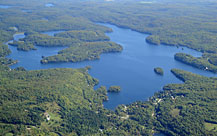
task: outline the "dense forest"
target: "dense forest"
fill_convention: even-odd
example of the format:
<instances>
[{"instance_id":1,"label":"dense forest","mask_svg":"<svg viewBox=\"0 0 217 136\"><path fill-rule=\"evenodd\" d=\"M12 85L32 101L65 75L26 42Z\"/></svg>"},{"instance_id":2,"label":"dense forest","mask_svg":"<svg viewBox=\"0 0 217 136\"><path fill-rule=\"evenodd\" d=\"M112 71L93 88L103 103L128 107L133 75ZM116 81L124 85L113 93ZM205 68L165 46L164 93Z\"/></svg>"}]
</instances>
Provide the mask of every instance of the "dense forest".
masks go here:
<instances>
[{"instance_id":1,"label":"dense forest","mask_svg":"<svg viewBox=\"0 0 217 136\"><path fill-rule=\"evenodd\" d=\"M164 91L155 94L154 100L158 102L157 106L155 107L157 124L157 128L161 131L163 131L169 135L177 135L175 134L184 135L216 135L217 131L216 130L217 120L216 111L217 113L216 104L217 82L217 78L210 78L204 77L177 69L172 69L172 73L180 79L184 81L184 84L173 84L164 86Z\"/></svg>"},{"instance_id":2,"label":"dense forest","mask_svg":"<svg viewBox=\"0 0 217 136\"><path fill-rule=\"evenodd\" d=\"M215 58L216 60L215 56L217 55L212 55L210 56L210 54L204 54L203 57L199 57L199 58L191 56L191 55L183 53L176 53L174 57L177 60L184 63L189 64L194 67L204 70L210 71L216 73L217 73L217 66L214 64L216 63L215 60L216 62ZM209 55L211 59L208 59L210 58L208 57Z\"/></svg>"},{"instance_id":3,"label":"dense forest","mask_svg":"<svg viewBox=\"0 0 217 136\"><path fill-rule=\"evenodd\" d=\"M41 60L41 63L45 63L64 62L78 62L86 60L93 60L98 59L100 58L100 54L110 52L118 52L122 51L122 46L118 44L111 42L94 42L88 43L88 42L86 43L82 43L78 45L71 46L68 48L58 52L58 55L53 56L45 57Z\"/></svg>"},{"instance_id":4,"label":"dense forest","mask_svg":"<svg viewBox=\"0 0 217 136\"><path fill-rule=\"evenodd\" d=\"M110 38L106 36L103 32L97 31L86 31L82 30L84 31L69 31L55 34L56 37L70 38L73 39L71 38L75 39L79 39L80 41L87 42L103 41L111 40L109 39Z\"/></svg>"},{"instance_id":5,"label":"dense forest","mask_svg":"<svg viewBox=\"0 0 217 136\"><path fill-rule=\"evenodd\" d=\"M9 43L9 45L13 46L17 46L17 50L27 51L32 50L36 50L36 49L33 44L27 42L19 41L14 41L13 43Z\"/></svg>"},{"instance_id":6,"label":"dense forest","mask_svg":"<svg viewBox=\"0 0 217 136\"><path fill-rule=\"evenodd\" d=\"M92 88L100 82L88 74L88 68L72 69L66 68L28 71L21 67L12 69L8 66L18 62L5 57L11 52L5 44L8 41L13 39L13 34L21 32L25 33L25 38L10 43L10 45L17 46L18 50L28 51L35 49L39 46L53 47L54 46L66 46L64 50L59 51L57 55L43 57L41 63L58 62L75 62L87 60L99 59L100 54L110 52L119 52L123 50L122 46L111 41L104 33L113 31L109 28L94 23L97 22L108 23L140 32L150 34L147 38L147 42L158 45L163 44L174 46L185 46L203 52L202 56L197 58L187 54L178 53L173 57L177 60L198 68L217 72L217 37L217 14L215 1L197 0L188 1L168 0L164 0L167 2L149 2L128 0L106 1L97 0L93 1L63 0L65 1L53 0L1 0L0 5L8 5L9 8L0 8L0 107L0 135L40 135L44 136L87 135L151 135L160 132L166 135L177 136L201 136L208 135L213 136L217 135L217 78L213 77L205 77L181 70L173 69L171 71L175 76L184 82L183 84L173 84L165 85L162 91L157 92L147 101L140 101L127 105L119 105L113 112L104 108L102 102L108 100L106 87L102 86L95 90ZM42 33L50 31L64 31L51 36ZM48 7L44 5L50 3L56 6ZM118 86L115 89L121 90Z\"/></svg>"}]
</instances>

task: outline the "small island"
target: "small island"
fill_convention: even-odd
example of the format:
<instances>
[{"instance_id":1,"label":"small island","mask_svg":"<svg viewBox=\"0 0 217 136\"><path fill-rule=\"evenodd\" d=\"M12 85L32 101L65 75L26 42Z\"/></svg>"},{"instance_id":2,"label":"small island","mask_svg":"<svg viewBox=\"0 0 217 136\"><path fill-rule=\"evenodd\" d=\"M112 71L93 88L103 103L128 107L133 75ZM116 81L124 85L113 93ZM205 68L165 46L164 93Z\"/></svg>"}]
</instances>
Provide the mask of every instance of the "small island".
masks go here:
<instances>
[{"instance_id":1,"label":"small island","mask_svg":"<svg viewBox=\"0 0 217 136\"><path fill-rule=\"evenodd\" d=\"M121 91L121 90L120 86L110 86L108 90L108 92L112 92L117 93Z\"/></svg>"},{"instance_id":2,"label":"small island","mask_svg":"<svg viewBox=\"0 0 217 136\"><path fill-rule=\"evenodd\" d=\"M155 67L157 68L154 68L154 72L159 75L163 75L164 73L163 69L159 67Z\"/></svg>"}]
</instances>

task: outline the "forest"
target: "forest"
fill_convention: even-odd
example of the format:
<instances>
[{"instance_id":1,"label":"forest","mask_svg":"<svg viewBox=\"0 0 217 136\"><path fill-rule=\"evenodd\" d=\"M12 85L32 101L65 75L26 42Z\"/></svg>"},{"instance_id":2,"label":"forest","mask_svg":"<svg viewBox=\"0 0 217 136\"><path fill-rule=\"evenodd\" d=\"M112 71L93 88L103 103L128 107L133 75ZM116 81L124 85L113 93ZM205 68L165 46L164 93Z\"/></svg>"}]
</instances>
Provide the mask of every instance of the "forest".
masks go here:
<instances>
[{"instance_id":1,"label":"forest","mask_svg":"<svg viewBox=\"0 0 217 136\"><path fill-rule=\"evenodd\" d=\"M70 135L151 135L153 131L160 132L169 135L216 135L217 131L216 127L217 123L216 108L217 96L216 92L217 86L217 78L210 78L201 76L188 72L176 69L170 71L185 83L183 84L172 84L164 86L164 91L157 92L154 96L149 98L149 101L140 102L136 102L129 105L121 105L117 107L115 111L110 111L103 108L102 102L107 99L107 91L105 87L101 87L94 91L92 87L99 83L87 73L88 68L78 69L56 69L28 71L22 68L18 68L11 70L5 65L1 65L0 80L1 86L0 90L1 94L1 104L0 119L1 135L11 134L20 135ZM51 116L49 121L47 115Z\"/></svg>"},{"instance_id":2,"label":"forest","mask_svg":"<svg viewBox=\"0 0 217 136\"><path fill-rule=\"evenodd\" d=\"M197 68L204 70L210 71L216 73L217 73L217 67L215 64L214 66L215 63L215 59L217 58L215 58L213 54L212 56L211 54L211 58L209 61L208 56L210 56L209 54L207 54L202 57L194 57L188 54L182 53L176 53L174 57L175 59L179 61L190 65ZM214 64L212 64L213 62Z\"/></svg>"},{"instance_id":3,"label":"forest","mask_svg":"<svg viewBox=\"0 0 217 136\"><path fill-rule=\"evenodd\" d=\"M147 38L147 42L155 44L164 44L172 46L184 46L206 53L210 53L211 56L217 53L216 38L216 18L215 2L207 2L204 0L198 2L194 0L190 2L176 0L174 1L166 0L167 4L159 2L147 4L140 2L133 2L129 0L125 2L121 1L113 2L99 2L89 1L85 2L73 1L63 1L65 2L51 1L55 6L50 9L43 6L47 3L45 2L39 2L33 6L30 2L26 2L22 0L18 2L4 0L1 4L10 5L13 7L6 10L1 8L1 17L7 16L7 18L3 19L1 23L2 32L1 37L7 41L12 38L10 33L14 33L13 27L16 26L20 32L24 32L27 34L32 34L36 32L43 32L59 30L68 31L62 34L57 34L57 37L76 39L79 39L79 35L87 38L85 35L80 33L88 30L90 35L94 31L105 40L109 40L102 35L97 31L106 32L111 32L112 30L103 26L94 24L93 22L98 22L114 24L120 27L127 28L140 32L150 34ZM53 46L67 46L73 42L68 39L64 39L65 42L58 38L57 39L52 37L56 44L50 43L48 37L44 37L45 39L38 40L38 45L45 46L52 46L48 44L54 44ZM13 5L21 5L14 10ZM69 33L74 34L78 35L74 37L71 37ZM23 10L29 10L32 12L23 12ZM80 10L81 5L85 10ZM69 32L73 30L81 32ZM63 6L65 10L61 10ZM25 49L29 49L30 45ZM42 37L38 35L37 38ZM41 10L38 10L39 6Z\"/></svg>"},{"instance_id":4,"label":"forest","mask_svg":"<svg viewBox=\"0 0 217 136\"><path fill-rule=\"evenodd\" d=\"M65 38L78 39L81 41L86 42L104 41L108 41L110 40L109 37L106 36L103 32L97 31L86 31L82 30L84 31L69 31L55 34L56 37L61 37Z\"/></svg>"},{"instance_id":5,"label":"forest","mask_svg":"<svg viewBox=\"0 0 217 136\"><path fill-rule=\"evenodd\" d=\"M19 41L14 41L13 43L9 43L9 45L14 46L18 47L17 48L17 50L27 51L32 50L36 50L36 49L33 44L27 42Z\"/></svg>"},{"instance_id":6,"label":"forest","mask_svg":"<svg viewBox=\"0 0 217 136\"><path fill-rule=\"evenodd\" d=\"M58 52L58 55L46 57L44 57L41 61L42 64L46 63L63 62L78 62L86 60L92 60L99 59L101 54L104 53L113 52L121 52L123 48L122 47L121 45L111 42L90 42L92 43L86 42L88 43L82 43L79 45L75 45Z\"/></svg>"},{"instance_id":7,"label":"forest","mask_svg":"<svg viewBox=\"0 0 217 136\"><path fill-rule=\"evenodd\" d=\"M44 56L40 63L71 62L99 59L101 53L114 52L121 52L124 48L120 45L111 41L104 33L112 32L112 29L96 24L100 22L113 24L120 27L127 28L151 35L146 38L147 42L161 46L169 45L178 47L183 46L202 52L202 56L197 58L187 54L179 53L175 54L174 59L201 69L205 69L216 73L217 59L217 37L217 14L215 1L197 0L188 1L168 0L166 3L156 2L148 4L140 1L124 0L118 0L114 2L99 1L55 0L18 0L1 0L0 5L8 5L12 7L5 9L0 8L0 99L0 135L39 135L43 136L88 135L145 135L149 136L159 132L166 135L177 136L202 136L206 135L213 136L217 135L217 77L205 77L181 70L172 68L171 72L184 83L180 84L173 84L165 85L162 90L157 92L146 101L140 101L125 105L119 105L114 111L103 108L103 101L108 100L106 87L102 86L95 90L92 88L100 82L88 74L88 67L77 69L64 68L60 69L55 69L37 70L29 71L22 67L12 69L8 67L18 61L6 58L11 52L5 42L13 39L13 34L23 31L26 37L10 44L17 47L18 50L29 51L35 49L39 46L53 47L54 46L63 46L67 47L53 56ZM42 33L50 31L64 31L51 36ZM47 2L51 2L56 6L50 7L44 6Z\"/></svg>"}]
</instances>

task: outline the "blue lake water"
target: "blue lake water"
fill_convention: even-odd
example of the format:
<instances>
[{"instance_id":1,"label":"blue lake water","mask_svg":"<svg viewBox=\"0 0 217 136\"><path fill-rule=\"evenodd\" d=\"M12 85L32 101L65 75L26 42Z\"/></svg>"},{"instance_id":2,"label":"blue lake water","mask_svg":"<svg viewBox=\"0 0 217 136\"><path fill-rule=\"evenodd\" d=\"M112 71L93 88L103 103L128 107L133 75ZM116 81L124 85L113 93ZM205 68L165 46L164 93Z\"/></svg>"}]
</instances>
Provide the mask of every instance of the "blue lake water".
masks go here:
<instances>
[{"instance_id":1,"label":"blue lake water","mask_svg":"<svg viewBox=\"0 0 217 136\"><path fill-rule=\"evenodd\" d=\"M4 5L0 5L0 9L7 9L11 7L13 6Z\"/></svg>"},{"instance_id":2,"label":"blue lake water","mask_svg":"<svg viewBox=\"0 0 217 136\"><path fill-rule=\"evenodd\" d=\"M111 40L122 45L124 49L121 53L112 53L102 54L100 60L90 61L86 61L78 63L67 63L45 64L40 64L41 56L49 56L57 54L59 50L63 49L63 47L55 47L51 48L47 47L37 47L37 51L22 52L24 51L18 51L16 47L10 46L8 47L12 50L12 54L8 57L19 61L20 62L10 67L13 68L20 66L24 67L29 70L45 69L52 68L79 68L87 66L91 66L92 68L89 72L91 76L99 79L100 83L97 87L101 85L108 87L112 85L117 85L121 86L122 90L120 93L108 93L109 101L104 102L104 107L110 109L114 109L117 105L122 104L128 104L140 100L147 100L151 96L157 91L161 90L164 85L171 83L183 83L175 77L170 71L173 68L177 68L185 70L202 75L211 77L212 76L217 76L217 75L210 72L200 70L174 60L174 54L178 52L188 53L194 56L201 56L201 53L187 48L182 49L174 47L162 45L157 46L148 44L145 39L148 35L136 32L129 29L125 29L117 27L113 25L103 24L105 26L109 27L113 29L113 33L107 33ZM160 76L154 73L154 67L162 67L164 70L164 76ZM22 37L25 35L15 35L15 41ZM55 31L45 33L52 36L55 33Z\"/></svg>"},{"instance_id":3,"label":"blue lake water","mask_svg":"<svg viewBox=\"0 0 217 136\"><path fill-rule=\"evenodd\" d=\"M55 4L49 3L44 5L47 7L53 7L54 5Z\"/></svg>"},{"instance_id":4,"label":"blue lake water","mask_svg":"<svg viewBox=\"0 0 217 136\"><path fill-rule=\"evenodd\" d=\"M21 11L25 13L32 13L32 10L26 9L22 9Z\"/></svg>"}]
</instances>

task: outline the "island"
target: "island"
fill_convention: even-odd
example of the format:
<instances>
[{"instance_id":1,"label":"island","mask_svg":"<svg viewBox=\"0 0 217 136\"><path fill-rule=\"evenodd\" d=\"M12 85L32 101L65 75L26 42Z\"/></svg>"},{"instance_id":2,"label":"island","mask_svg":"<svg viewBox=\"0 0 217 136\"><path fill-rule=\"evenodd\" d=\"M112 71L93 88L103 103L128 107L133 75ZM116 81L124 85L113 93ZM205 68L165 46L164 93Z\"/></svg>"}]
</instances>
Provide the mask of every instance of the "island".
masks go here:
<instances>
[{"instance_id":1,"label":"island","mask_svg":"<svg viewBox=\"0 0 217 136\"><path fill-rule=\"evenodd\" d=\"M154 68L154 72L159 75L163 75L164 73L163 69L159 67L155 67L157 68Z\"/></svg>"},{"instance_id":2,"label":"island","mask_svg":"<svg viewBox=\"0 0 217 136\"><path fill-rule=\"evenodd\" d=\"M110 86L108 90L108 92L119 93L121 90L120 86Z\"/></svg>"}]
</instances>

